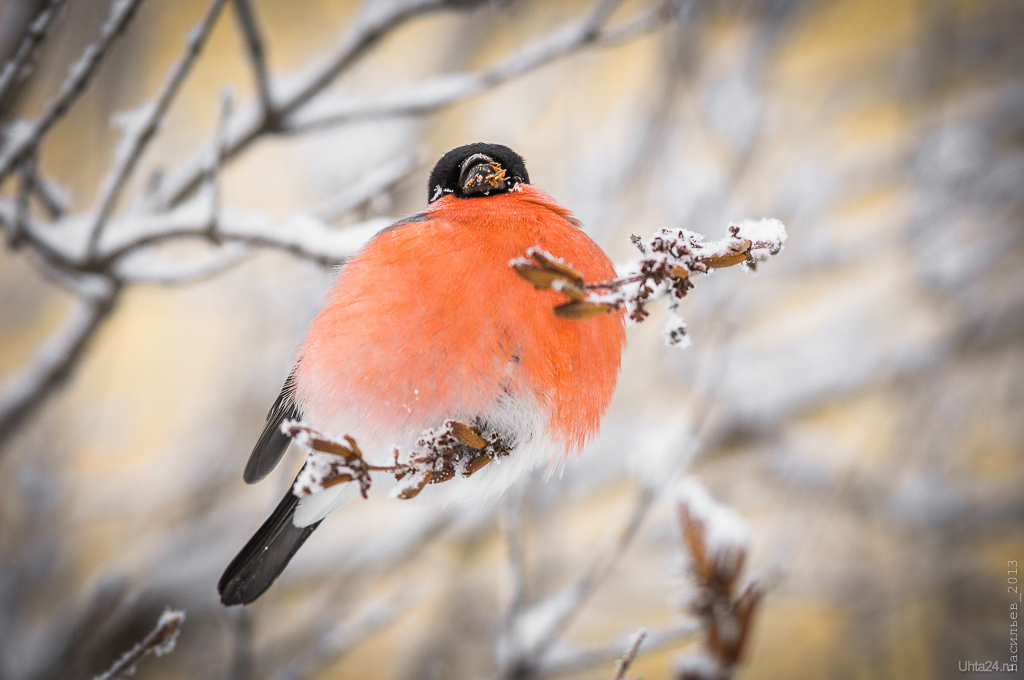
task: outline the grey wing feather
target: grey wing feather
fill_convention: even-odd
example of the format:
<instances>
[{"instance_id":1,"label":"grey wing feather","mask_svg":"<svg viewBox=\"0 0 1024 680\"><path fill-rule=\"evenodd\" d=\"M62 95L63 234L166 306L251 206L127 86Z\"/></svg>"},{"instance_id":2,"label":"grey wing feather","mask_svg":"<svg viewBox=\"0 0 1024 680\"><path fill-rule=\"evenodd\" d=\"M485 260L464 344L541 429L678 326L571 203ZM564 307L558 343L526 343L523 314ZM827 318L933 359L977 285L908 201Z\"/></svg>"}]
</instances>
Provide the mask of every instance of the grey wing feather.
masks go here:
<instances>
[{"instance_id":1,"label":"grey wing feather","mask_svg":"<svg viewBox=\"0 0 1024 680\"><path fill-rule=\"evenodd\" d=\"M290 442L290 438L280 431L281 424L286 420L301 420L301 413L293 401L294 381L290 376L286 381L280 394L268 414L265 426L250 456L244 471L243 478L246 483L253 484L262 480L275 468L282 458Z\"/></svg>"}]
</instances>

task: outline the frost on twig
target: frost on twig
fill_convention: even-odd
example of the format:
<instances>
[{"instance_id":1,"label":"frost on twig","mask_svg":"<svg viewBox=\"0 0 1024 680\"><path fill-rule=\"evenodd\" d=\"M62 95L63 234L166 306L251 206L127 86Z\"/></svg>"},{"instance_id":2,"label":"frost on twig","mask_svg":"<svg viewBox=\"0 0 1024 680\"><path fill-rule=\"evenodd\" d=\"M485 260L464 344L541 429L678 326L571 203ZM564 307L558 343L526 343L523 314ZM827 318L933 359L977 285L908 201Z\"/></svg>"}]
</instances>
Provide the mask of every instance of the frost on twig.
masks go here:
<instances>
[{"instance_id":1,"label":"frost on twig","mask_svg":"<svg viewBox=\"0 0 1024 680\"><path fill-rule=\"evenodd\" d=\"M690 565L689 569L696 591L689 604L691 612L701 621L705 636L704 649L698 654L682 658L676 665L675 680L729 680L749 641L753 617L763 597L764 591L760 581L752 580L739 589L739 577L746 559L751 537L750 527L734 510L715 501L701 484L691 477L680 482L677 493L680 528Z\"/></svg>"},{"instance_id":2,"label":"frost on twig","mask_svg":"<svg viewBox=\"0 0 1024 680\"><path fill-rule=\"evenodd\" d=\"M95 680L113 680L133 674L137 663L150 653L160 656L170 653L174 648L182 625L185 619L185 612L167 609L160 617L154 630L141 641L117 660L106 672L96 677Z\"/></svg>"},{"instance_id":3,"label":"frost on twig","mask_svg":"<svg viewBox=\"0 0 1024 680\"><path fill-rule=\"evenodd\" d=\"M647 630L641 628L637 632L633 641L629 648L616 664L616 672L613 680L624 680L627 673L638 655L640 648L647 636Z\"/></svg>"},{"instance_id":4,"label":"frost on twig","mask_svg":"<svg viewBox=\"0 0 1024 680\"><path fill-rule=\"evenodd\" d=\"M678 313L678 304L694 286L690 274L709 274L715 269L741 264L754 270L758 263L780 252L787 237L784 225L777 219L743 220L729 225L729 236L706 244L704 236L685 229L662 229L645 241L634 235L632 239L641 255L622 268L623 275L612 280L588 284L574 267L540 248L529 248L525 257L513 259L510 264L518 274L539 289L550 289L566 297L569 301L555 307L554 311L559 317L575 320L590 318L616 310L625 310L631 320L641 323L649 314L646 305L665 296L669 297L669 317L664 333L667 345L688 345L685 322Z\"/></svg>"},{"instance_id":5,"label":"frost on twig","mask_svg":"<svg viewBox=\"0 0 1024 680\"><path fill-rule=\"evenodd\" d=\"M400 462L401 451L395 448L393 465L381 466L368 463L354 438L346 435L341 442L298 421L290 420L282 423L281 431L310 452L293 486L293 492L300 497L306 497L341 483L356 482L364 499L372 485L371 472L390 474L399 482L391 491L391 497L404 500L416 497L427 484L443 483L458 475L469 477L495 459L509 454L512 448L498 433L452 420L445 421L441 427L424 430L413 452Z\"/></svg>"}]
</instances>

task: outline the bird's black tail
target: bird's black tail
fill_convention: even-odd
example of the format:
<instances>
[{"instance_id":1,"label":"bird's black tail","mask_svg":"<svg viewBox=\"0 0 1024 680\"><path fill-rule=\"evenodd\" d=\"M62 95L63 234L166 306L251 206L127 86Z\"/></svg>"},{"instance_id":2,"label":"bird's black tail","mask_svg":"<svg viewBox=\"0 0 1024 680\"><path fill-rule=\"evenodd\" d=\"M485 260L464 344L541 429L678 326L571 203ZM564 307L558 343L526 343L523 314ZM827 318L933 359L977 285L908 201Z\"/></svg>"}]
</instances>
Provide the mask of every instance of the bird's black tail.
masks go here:
<instances>
[{"instance_id":1,"label":"bird's black tail","mask_svg":"<svg viewBox=\"0 0 1024 680\"><path fill-rule=\"evenodd\" d=\"M226 606L250 604L266 591L287 565L291 559L313 531L319 526L320 521L303 528L294 526L293 517L299 500L290 489L271 515L227 567L218 584L218 590L222 603Z\"/></svg>"}]
</instances>

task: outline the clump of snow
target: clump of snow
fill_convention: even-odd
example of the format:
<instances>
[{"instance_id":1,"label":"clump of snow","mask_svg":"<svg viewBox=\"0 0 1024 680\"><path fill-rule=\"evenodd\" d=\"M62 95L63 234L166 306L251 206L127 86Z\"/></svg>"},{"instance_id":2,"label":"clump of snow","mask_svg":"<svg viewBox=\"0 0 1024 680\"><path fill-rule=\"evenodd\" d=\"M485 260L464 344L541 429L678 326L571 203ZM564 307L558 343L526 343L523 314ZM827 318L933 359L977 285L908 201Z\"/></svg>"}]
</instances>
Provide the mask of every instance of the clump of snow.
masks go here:
<instances>
[{"instance_id":1,"label":"clump of snow","mask_svg":"<svg viewBox=\"0 0 1024 680\"><path fill-rule=\"evenodd\" d=\"M432 476L432 471L425 469L420 469L403 477L389 492L389 498L394 499L405 499L415 495L429 482Z\"/></svg>"},{"instance_id":2,"label":"clump of snow","mask_svg":"<svg viewBox=\"0 0 1024 680\"><path fill-rule=\"evenodd\" d=\"M772 218L764 218L759 220L746 219L729 225L729 232L738 237L752 242L751 256L756 260L764 260L770 255L778 254L788 237L784 224L780 220Z\"/></svg>"},{"instance_id":3,"label":"clump of snow","mask_svg":"<svg viewBox=\"0 0 1024 680\"><path fill-rule=\"evenodd\" d=\"M171 652L174 650L180 632L180 628L185 619L185 611L166 609L162 614L157 623L156 630L171 630L170 634L158 644L153 647L153 651L156 656L162 656Z\"/></svg>"},{"instance_id":4,"label":"clump of snow","mask_svg":"<svg viewBox=\"0 0 1024 680\"><path fill-rule=\"evenodd\" d=\"M342 457L337 455L318 451L311 451L307 456L305 464L296 479L293 486L293 492L297 497L302 498L318 493L337 483L339 476L347 473L348 469L346 460ZM302 433L295 439L309 438L308 433ZM307 445L300 442L300 445Z\"/></svg>"},{"instance_id":5,"label":"clump of snow","mask_svg":"<svg viewBox=\"0 0 1024 680\"><path fill-rule=\"evenodd\" d=\"M753 534L748 523L732 508L717 502L696 478L689 476L680 480L675 491L675 496L679 504L685 506L691 517L700 520L704 527L704 541L708 556L713 557L717 554L725 551L744 550L749 546Z\"/></svg>"},{"instance_id":6,"label":"clump of snow","mask_svg":"<svg viewBox=\"0 0 1024 680\"><path fill-rule=\"evenodd\" d=\"M113 115L110 121L122 131L122 138L115 152L115 166L121 166L127 161L129 155L146 128L150 125L152 119L156 112L156 101L149 101L134 109L118 112Z\"/></svg>"},{"instance_id":7,"label":"clump of snow","mask_svg":"<svg viewBox=\"0 0 1024 680\"><path fill-rule=\"evenodd\" d=\"M724 676L723 671L718 661L703 653L684 656L676 660L674 677L680 680L718 680Z\"/></svg>"},{"instance_id":8,"label":"clump of snow","mask_svg":"<svg viewBox=\"0 0 1024 680\"><path fill-rule=\"evenodd\" d=\"M678 312L678 304L670 304L668 307L668 317L663 328L662 334L666 346L684 348L689 347L693 342L687 333L685 320Z\"/></svg>"},{"instance_id":9,"label":"clump of snow","mask_svg":"<svg viewBox=\"0 0 1024 680\"><path fill-rule=\"evenodd\" d=\"M579 605L580 595L578 589L571 587L561 590L553 595L530 606L524 610L516 617L506 643L507 647L499 650L499 655L504 659L511 659L528 657L557 630L559 624L569 612Z\"/></svg>"}]
</instances>

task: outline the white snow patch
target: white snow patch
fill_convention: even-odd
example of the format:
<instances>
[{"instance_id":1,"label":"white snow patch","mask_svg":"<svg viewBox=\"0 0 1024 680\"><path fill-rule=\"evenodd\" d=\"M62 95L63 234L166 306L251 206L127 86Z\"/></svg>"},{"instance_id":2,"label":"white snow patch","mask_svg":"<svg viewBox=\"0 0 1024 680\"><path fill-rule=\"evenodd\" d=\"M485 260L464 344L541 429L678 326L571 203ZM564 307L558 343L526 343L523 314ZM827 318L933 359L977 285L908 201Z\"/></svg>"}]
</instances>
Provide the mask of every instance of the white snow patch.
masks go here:
<instances>
[{"instance_id":1,"label":"white snow patch","mask_svg":"<svg viewBox=\"0 0 1024 680\"><path fill-rule=\"evenodd\" d=\"M680 480L675 491L675 496L678 502L687 507L691 515L701 521L705 528L705 542L709 557L727 550L742 550L748 547L753 534L748 523L732 508L717 502L695 477L689 476Z\"/></svg>"}]
</instances>

